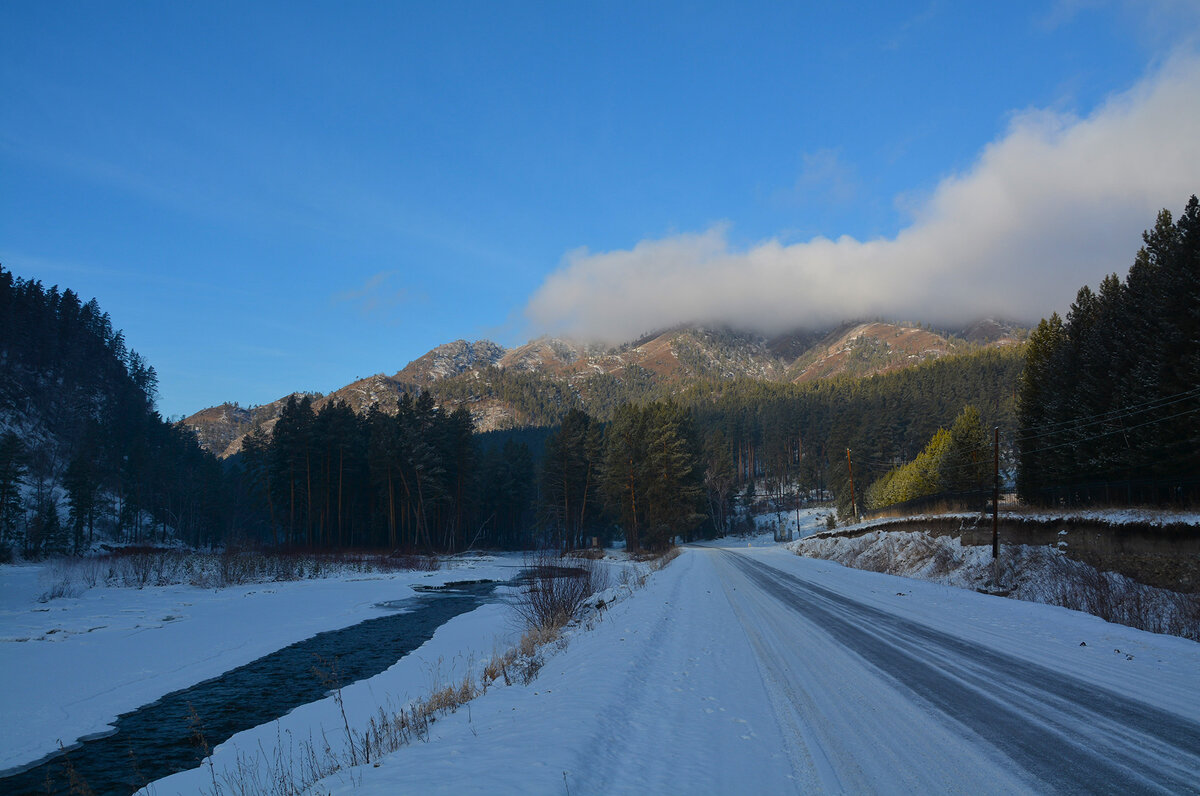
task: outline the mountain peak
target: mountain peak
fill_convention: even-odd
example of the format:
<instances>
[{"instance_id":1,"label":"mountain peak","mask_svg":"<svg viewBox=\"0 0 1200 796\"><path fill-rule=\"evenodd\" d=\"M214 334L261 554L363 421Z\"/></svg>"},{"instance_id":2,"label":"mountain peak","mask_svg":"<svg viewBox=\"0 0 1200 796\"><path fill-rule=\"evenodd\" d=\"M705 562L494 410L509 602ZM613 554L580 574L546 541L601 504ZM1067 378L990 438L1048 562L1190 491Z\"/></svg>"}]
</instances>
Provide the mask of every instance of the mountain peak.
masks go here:
<instances>
[{"instance_id":1,"label":"mountain peak","mask_svg":"<svg viewBox=\"0 0 1200 796\"><path fill-rule=\"evenodd\" d=\"M492 341L484 339L473 342L460 339L436 347L412 362L393 377L398 381L426 386L440 379L455 376L472 369L495 365L505 354L505 349Z\"/></svg>"}]
</instances>

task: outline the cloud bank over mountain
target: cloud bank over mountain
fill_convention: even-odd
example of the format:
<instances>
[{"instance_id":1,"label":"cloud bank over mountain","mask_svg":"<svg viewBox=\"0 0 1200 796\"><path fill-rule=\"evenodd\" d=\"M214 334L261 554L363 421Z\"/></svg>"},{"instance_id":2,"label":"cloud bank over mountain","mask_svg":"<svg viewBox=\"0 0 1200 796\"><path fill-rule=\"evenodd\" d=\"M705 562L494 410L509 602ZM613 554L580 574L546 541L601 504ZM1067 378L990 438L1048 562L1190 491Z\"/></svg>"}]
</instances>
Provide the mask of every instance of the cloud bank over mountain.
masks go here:
<instances>
[{"instance_id":1,"label":"cloud bank over mountain","mask_svg":"<svg viewBox=\"0 0 1200 796\"><path fill-rule=\"evenodd\" d=\"M892 238L860 240L847 236L788 244L772 238L742 251L730 246L724 227L640 242L625 251L572 251L529 300L524 313L536 331L607 341L625 340L654 329L690 322L720 323L772 332L877 316L958 324L990 315L1032 320L1068 306L1081 284L1095 284L1108 272L1125 273L1140 242L1140 235L1164 206L1177 214L1191 194L1200 192L1200 57L1174 58L1130 90L1113 96L1084 118L1043 109L1015 113L1005 134L984 149L968 171L945 179L912 210L912 222Z\"/></svg>"}]
</instances>

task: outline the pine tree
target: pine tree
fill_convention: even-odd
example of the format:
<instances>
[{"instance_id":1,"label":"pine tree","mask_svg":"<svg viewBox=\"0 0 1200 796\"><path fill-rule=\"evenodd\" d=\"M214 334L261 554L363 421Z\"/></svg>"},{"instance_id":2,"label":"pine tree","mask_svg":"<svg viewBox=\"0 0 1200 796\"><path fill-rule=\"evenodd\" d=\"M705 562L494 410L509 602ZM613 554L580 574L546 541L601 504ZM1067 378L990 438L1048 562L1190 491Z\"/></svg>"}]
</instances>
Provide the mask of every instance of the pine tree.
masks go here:
<instances>
[{"instance_id":1,"label":"pine tree","mask_svg":"<svg viewBox=\"0 0 1200 796\"><path fill-rule=\"evenodd\" d=\"M1200 206L1193 196L1176 224L1167 210L1160 211L1153 228L1146 232L1123 285L1115 275L1104 278L1097 295L1082 287L1064 325L1054 317L1041 323L1029 340L1019 406L1021 450L1018 490L1028 500L1046 500L1055 490L1060 497L1112 500L1113 481L1124 481L1124 495L1131 500L1160 500L1196 491L1195 473L1200 471L1200 355L1196 354L1200 338L1200 262L1197 247Z\"/></svg>"},{"instance_id":2,"label":"pine tree","mask_svg":"<svg viewBox=\"0 0 1200 796\"><path fill-rule=\"evenodd\" d=\"M1017 484L1019 493L1028 500L1040 489L1053 483L1055 476L1050 457L1037 453L1038 449L1062 437L1049 433L1059 416L1056 410L1061 403L1060 385L1053 365L1066 345L1066 336L1060 317L1055 313L1048 319L1043 319L1031 334L1025 348L1025 367L1020 379L1017 411L1022 440L1020 444L1020 464Z\"/></svg>"},{"instance_id":3,"label":"pine tree","mask_svg":"<svg viewBox=\"0 0 1200 796\"><path fill-rule=\"evenodd\" d=\"M6 559L11 555L11 545L18 541L18 534L23 512L21 497L21 488L28 470L25 460L25 450L20 437L12 431L5 431L0 436L0 556Z\"/></svg>"},{"instance_id":4,"label":"pine tree","mask_svg":"<svg viewBox=\"0 0 1200 796\"><path fill-rule=\"evenodd\" d=\"M967 405L961 412L949 430L949 442L937 466L937 492L969 492L983 489L988 482L991 471L991 447L978 410L973 406Z\"/></svg>"},{"instance_id":5,"label":"pine tree","mask_svg":"<svg viewBox=\"0 0 1200 796\"><path fill-rule=\"evenodd\" d=\"M637 407L627 404L617 408L606 435L603 471L601 485L609 511L615 516L624 533L627 549L632 552L639 552L643 544L642 534L645 523L645 477L644 473L646 434L644 415Z\"/></svg>"},{"instance_id":6,"label":"pine tree","mask_svg":"<svg viewBox=\"0 0 1200 796\"><path fill-rule=\"evenodd\" d=\"M717 429L714 433L710 434L705 441L704 466L704 484L710 519L713 530L718 537L730 533L730 502L736 481L730 443L723 430Z\"/></svg>"},{"instance_id":7,"label":"pine tree","mask_svg":"<svg viewBox=\"0 0 1200 796\"><path fill-rule=\"evenodd\" d=\"M677 405L656 403L646 406L645 478L646 526L643 544L651 550L660 550L672 545L676 535L691 542L693 531L705 518L700 509L703 494L698 473L698 460L686 430L687 418Z\"/></svg>"}]
</instances>

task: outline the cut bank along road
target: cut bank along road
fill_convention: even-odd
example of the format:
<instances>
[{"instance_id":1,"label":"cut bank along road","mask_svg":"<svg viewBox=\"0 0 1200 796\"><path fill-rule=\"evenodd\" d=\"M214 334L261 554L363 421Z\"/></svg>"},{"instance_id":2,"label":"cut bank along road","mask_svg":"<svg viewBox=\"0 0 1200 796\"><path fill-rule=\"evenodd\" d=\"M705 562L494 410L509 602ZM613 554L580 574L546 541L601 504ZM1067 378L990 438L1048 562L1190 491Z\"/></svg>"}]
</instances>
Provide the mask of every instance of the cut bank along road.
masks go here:
<instances>
[{"instance_id":1,"label":"cut bank along road","mask_svg":"<svg viewBox=\"0 0 1200 796\"><path fill-rule=\"evenodd\" d=\"M791 759L793 776L802 791L1010 791L1014 789L1072 793L1200 792L1200 723L1008 653L990 648L840 593L810 577L767 565L763 559L723 550L704 550L716 566L727 595L754 650Z\"/></svg>"}]
</instances>

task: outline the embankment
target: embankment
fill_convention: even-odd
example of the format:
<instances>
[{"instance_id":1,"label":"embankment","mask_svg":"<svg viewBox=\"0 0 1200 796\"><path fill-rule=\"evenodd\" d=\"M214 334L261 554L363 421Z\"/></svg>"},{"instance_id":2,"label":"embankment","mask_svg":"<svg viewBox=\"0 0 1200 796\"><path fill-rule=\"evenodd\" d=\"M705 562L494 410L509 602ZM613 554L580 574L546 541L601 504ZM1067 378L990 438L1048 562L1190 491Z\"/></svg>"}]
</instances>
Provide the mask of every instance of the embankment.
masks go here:
<instances>
[{"instance_id":1,"label":"embankment","mask_svg":"<svg viewBox=\"0 0 1200 796\"><path fill-rule=\"evenodd\" d=\"M1010 515L1000 516L998 534L1001 545L1052 546L1067 556L1102 571L1116 572L1143 584L1185 593L1200 593L1200 525L1178 522L1159 524L1151 522L1109 522L1093 518L1028 516ZM920 532L956 538L962 546L987 546L992 544L992 521L989 515L949 515L882 520L845 530L817 534L814 538L855 538L875 531Z\"/></svg>"}]
</instances>

